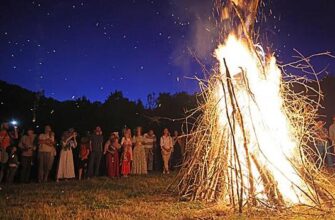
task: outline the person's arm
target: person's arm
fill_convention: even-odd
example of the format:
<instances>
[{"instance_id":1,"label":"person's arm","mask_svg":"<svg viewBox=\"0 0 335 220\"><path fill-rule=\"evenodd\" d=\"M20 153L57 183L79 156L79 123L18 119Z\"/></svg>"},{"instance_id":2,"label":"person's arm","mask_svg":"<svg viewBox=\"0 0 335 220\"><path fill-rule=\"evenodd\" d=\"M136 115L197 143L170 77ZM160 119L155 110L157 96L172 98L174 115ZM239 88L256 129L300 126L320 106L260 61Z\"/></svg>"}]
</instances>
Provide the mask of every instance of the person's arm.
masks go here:
<instances>
[{"instance_id":1,"label":"person's arm","mask_svg":"<svg viewBox=\"0 0 335 220\"><path fill-rule=\"evenodd\" d=\"M25 147L24 142L25 136L23 136L22 138L21 136L20 142L19 140L18 146L20 149L24 149Z\"/></svg>"},{"instance_id":2,"label":"person's arm","mask_svg":"<svg viewBox=\"0 0 335 220\"><path fill-rule=\"evenodd\" d=\"M11 135L11 137L12 139L17 140L18 138L18 129L15 125L14 130L14 135Z\"/></svg>"},{"instance_id":3,"label":"person's arm","mask_svg":"<svg viewBox=\"0 0 335 220\"><path fill-rule=\"evenodd\" d=\"M103 155L104 154L106 154L108 150L110 143L109 139L105 144L104 147Z\"/></svg>"},{"instance_id":4,"label":"person's arm","mask_svg":"<svg viewBox=\"0 0 335 220\"><path fill-rule=\"evenodd\" d=\"M117 142L114 147L116 148L114 149L118 149L117 150L121 148L121 145Z\"/></svg>"},{"instance_id":5,"label":"person's arm","mask_svg":"<svg viewBox=\"0 0 335 220\"><path fill-rule=\"evenodd\" d=\"M67 138L66 140L62 141L64 140L61 141L63 147L65 147L67 144L69 140Z\"/></svg>"},{"instance_id":6,"label":"person's arm","mask_svg":"<svg viewBox=\"0 0 335 220\"><path fill-rule=\"evenodd\" d=\"M84 159L87 159L90 153L90 150L88 148L87 151L85 155L84 154ZM85 147L86 147L86 146L85 145Z\"/></svg>"},{"instance_id":7,"label":"person's arm","mask_svg":"<svg viewBox=\"0 0 335 220\"><path fill-rule=\"evenodd\" d=\"M55 144L55 137L53 132L51 137L47 139L47 143L46 144L50 146L54 146Z\"/></svg>"},{"instance_id":8,"label":"person's arm","mask_svg":"<svg viewBox=\"0 0 335 220\"><path fill-rule=\"evenodd\" d=\"M160 145L162 150L169 151L169 150L166 145L167 144L163 137L161 137L160 141Z\"/></svg>"},{"instance_id":9,"label":"person's arm","mask_svg":"<svg viewBox=\"0 0 335 220\"><path fill-rule=\"evenodd\" d=\"M78 146L77 139L77 135L74 135L73 137L74 141L74 145L73 148L76 148Z\"/></svg>"},{"instance_id":10,"label":"person's arm","mask_svg":"<svg viewBox=\"0 0 335 220\"><path fill-rule=\"evenodd\" d=\"M164 141L162 136L160 139L160 147L162 148L164 145Z\"/></svg>"},{"instance_id":11,"label":"person's arm","mask_svg":"<svg viewBox=\"0 0 335 220\"><path fill-rule=\"evenodd\" d=\"M147 139L142 136L142 143L141 141L142 146L145 146L147 143Z\"/></svg>"}]
</instances>

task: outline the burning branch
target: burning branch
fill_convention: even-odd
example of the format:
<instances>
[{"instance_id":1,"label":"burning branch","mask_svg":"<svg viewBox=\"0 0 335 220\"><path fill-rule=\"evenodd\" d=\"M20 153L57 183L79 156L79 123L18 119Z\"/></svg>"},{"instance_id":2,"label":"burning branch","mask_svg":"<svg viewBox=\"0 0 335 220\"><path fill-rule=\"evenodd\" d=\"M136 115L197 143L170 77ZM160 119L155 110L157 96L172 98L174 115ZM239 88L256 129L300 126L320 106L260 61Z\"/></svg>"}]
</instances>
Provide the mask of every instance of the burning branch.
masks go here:
<instances>
[{"instance_id":1,"label":"burning branch","mask_svg":"<svg viewBox=\"0 0 335 220\"><path fill-rule=\"evenodd\" d=\"M192 200L199 200L229 204L241 212L245 206L252 207L256 205L270 208L281 209L298 204L302 204L321 208L325 205L331 205L334 199L328 178L315 164L316 153L314 143L317 138L317 131L313 129L318 116L317 112L322 97L317 77L314 81L306 77L292 75L285 72L285 64L279 68L273 55L266 55L259 45L256 46L251 37L250 28L254 24L246 24L246 20L254 22L255 10L259 0L232 1L233 9L226 8L222 9L224 16L236 15L241 24L233 29L222 45L215 51L215 55L220 65L213 72L207 83L200 82L201 93L199 107L196 111L201 114L194 125L188 140L186 160L178 176L178 185L180 196L185 199ZM299 68L306 72L319 75L309 62L313 56L307 57L299 54L300 60L287 65ZM245 6L250 6L247 11L243 11ZM241 28L242 33L234 31ZM298 85L301 91L295 91ZM316 82L316 87L310 84Z\"/></svg>"}]
</instances>

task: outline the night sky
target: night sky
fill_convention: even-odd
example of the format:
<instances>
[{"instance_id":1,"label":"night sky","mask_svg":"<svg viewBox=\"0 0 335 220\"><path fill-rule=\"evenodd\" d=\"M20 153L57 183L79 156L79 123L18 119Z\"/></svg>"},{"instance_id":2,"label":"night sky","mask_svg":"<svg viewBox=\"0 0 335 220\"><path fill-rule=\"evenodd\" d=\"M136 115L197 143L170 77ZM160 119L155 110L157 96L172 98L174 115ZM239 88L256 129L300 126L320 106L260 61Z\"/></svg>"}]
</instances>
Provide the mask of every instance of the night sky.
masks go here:
<instances>
[{"instance_id":1,"label":"night sky","mask_svg":"<svg viewBox=\"0 0 335 220\"><path fill-rule=\"evenodd\" d=\"M192 93L198 90L196 81L186 77L202 76L200 67L189 53L189 48L204 63L210 65L212 52L216 45L213 40L215 29L210 18L212 3L208 0L53 0L0 0L0 79L10 83L17 84L33 91L44 90L46 95L60 100L75 99L84 95L93 101L104 101L113 90L122 90L125 96L133 100L141 98L144 102L148 93L188 91ZM330 51L335 54L335 30L334 26L335 14L335 0L270 0L261 9L267 18L267 23L261 25L263 34L267 36L267 42L276 53L280 61L287 62L293 59L293 47L306 55L319 52ZM324 56L316 61L316 67L321 68L329 63L329 74L335 73L335 61Z\"/></svg>"}]
</instances>

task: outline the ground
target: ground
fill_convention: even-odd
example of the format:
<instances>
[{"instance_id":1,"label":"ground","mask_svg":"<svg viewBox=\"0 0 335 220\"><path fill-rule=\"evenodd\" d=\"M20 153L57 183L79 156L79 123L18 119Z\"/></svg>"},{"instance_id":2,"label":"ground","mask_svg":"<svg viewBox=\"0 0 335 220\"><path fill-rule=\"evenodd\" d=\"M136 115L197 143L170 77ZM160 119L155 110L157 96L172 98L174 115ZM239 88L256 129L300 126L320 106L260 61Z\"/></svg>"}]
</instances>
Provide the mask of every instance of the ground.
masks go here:
<instances>
[{"instance_id":1,"label":"ground","mask_svg":"<svg viewBox=\"0 0 335 220\"><path fill-rule=\"evenodd\" d=\"M0 219L112 219L156 219L160 220L171 219L289 219L287 218L296 219L335 218L334 212L330 211L326 213L314 212L271 212L258 210L254 210L241 215L235 213L227 207L219 207L216 205L197 202L181 202L175 194L166 191L167 186L174 180L174 174L164 176L157 173L146 176L133 176L128 178L114 179L109 179L105 177L82 181L53 182L42 184L33 183L8 186L4 185L0 193Z\"/></svg>"}]
</instances>

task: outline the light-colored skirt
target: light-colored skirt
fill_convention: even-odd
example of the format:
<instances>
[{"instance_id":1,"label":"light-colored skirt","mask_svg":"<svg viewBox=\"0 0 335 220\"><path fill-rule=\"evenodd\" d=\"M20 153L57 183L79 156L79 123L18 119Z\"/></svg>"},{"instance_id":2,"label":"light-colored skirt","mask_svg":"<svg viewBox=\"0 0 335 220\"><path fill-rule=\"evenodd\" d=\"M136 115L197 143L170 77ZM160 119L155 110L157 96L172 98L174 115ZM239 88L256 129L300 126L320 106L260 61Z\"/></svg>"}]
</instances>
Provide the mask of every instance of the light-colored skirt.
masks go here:
<instances>
[{"instance_id":1,"label":"light-colored skirt","mask_svg":"<svg viewBox=\"0 0 335 220\"><path fill-rule=\"evenodd\" d=\"M144 146L135 146L133 150L133 159L132 170L132 174L147 174L147 164L146 160L145 149L142 147Z\"/></svg>"},{"instance_id":2,"label":"light-colored skirt","mask_svg":"<svg viewBox=\"0 0 335 220\"><path fill-rule=\"evenodd\" d=\"M70 178L75 178L74 165L72 149L68 150L64 150L62 149L60 153L59 165L58 166L57 179Z\"/></svg>"}]
</instances>

